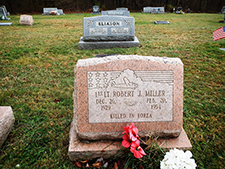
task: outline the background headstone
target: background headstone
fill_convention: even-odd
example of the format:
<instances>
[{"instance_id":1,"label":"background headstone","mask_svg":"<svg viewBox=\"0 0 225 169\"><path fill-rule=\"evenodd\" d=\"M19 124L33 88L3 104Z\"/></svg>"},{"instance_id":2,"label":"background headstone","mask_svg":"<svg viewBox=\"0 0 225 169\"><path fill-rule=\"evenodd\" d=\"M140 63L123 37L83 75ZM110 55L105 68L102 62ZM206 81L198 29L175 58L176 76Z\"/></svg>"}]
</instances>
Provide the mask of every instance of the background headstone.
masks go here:
<instances>
[{"instance_id":1,"label":"background headstone","mask_svg":"<svg viewBox=\"0 0 225 169\"><path fill-rule=\"evenodd\" d=\"M118 55L99 58L95 58L79 60L75 67L74 102L74 118L71 125L70 136L69 156L73 160L83 157L88 158L92 158L94 154L104 156L103 151L101 154L101 147L102 139L109 143L111 139L121 139L124 127L132 122L136 125L139 130L139 135L142 137L150 135L164 137L175 137L174 143L168 143L169 147L184 148L190 148L191 145L183 129L183 64L179 58L174 58L126 55L126 56ZM105 153L111 152L113 154L118 147L119 143L108 147ZM82 140L99 140L90 145L78 142ZM92 156L86 157L87 153ZM182 138L181 142L177 141Z\"/></svg>"},{"instance_id":2,"label":"background headstone","mask_svg":"<svg viewBox=\"0 0 225 169\"><path fill-rule=\"evenodd\" d=\"M79 48L82 49L93 49L108 48L125 47L123 48L131 47L135 47L139 46L139 42L137 38L135 36L135 25L134 18L132 17L121 16L117 16L101 15L103 16L91 17L87 17L83 18L83 37L81 37L79 44Z\"/></svg>"},{"instance_id":3,"label":"background headstone","mask_svg":"<svg viewBox=\"0 0 225 169\"><path fill-rule=\"evenodd\" d=\"M120 7L121 8L116 8L116 10L123 10L128 11L128 8Z\"/></svg>"},{"instance_id":4,"label":"background headstone","mask_svg":"<svg viewBox=\"0 0 225 169\"><path fill-rule=\"evenodd\" d=\"M61 15L66 15L64 14L62 9L57 9L58 14Z\"/></svg>"},{"instance_id":5,"label":"background headstone","mask_svg":"<svg viewBox=\"0 0 225 169\"><path fill-rule=\"evenodd\" d=\"M32 26L33 24L33 17L30 15L21 15L20 18L20 22L19 20L20 24L21 25L27 25Z\"/></svg>"},{"instance_id":6,"label":"background headstone","mask_svg":"<svg viewBox=\"0 0 225 169\"><path fill-rule=\"evenodd\" d=\"M0 14L1 16L0 21L1 19L4 20L10 20L10 18L7 18L7 14L9 14L6 10L5 6L1 6L3 7L0 7Z\"/></svg>"},{"instance_id":7,"label":"background headstone","mask_svg":"<svg viewBox=\"0 0 225 169\"><path fill-rule=\"evenodd\" d=\"M0 106L0 147L3 144L11 130L12 127L15 121L15 120L12 109L10 106Z\"/></svg>"},{"instance_id":8,"label":"background headstone","mask_svg":"<svg viewBox=\"0 0 225 169\"><path fill-rule=\"evenodd\" d=\"M128 16L129 17L130 16L130 12L129 11L125 11L121 10L122 11L118 10L109 10L107 11L103 11L101 12L103 16L104 15L117 16Z\"/></svg>"},{"instance_id":9,"label":"background headstone","mask_svg":"<svg viewBox=\"0 0 225 169\"><path fill-rule=\"evenodd\" d=\"M160 14L164 14L165 12L164 7L151 7L151 12L149 13L153 14L157 14L155 13Z\"/></svg>"},{"instance_id":10,"label":"background headstone","mask_svg":"<svg viewBox=\"0 0 225 169\"><path fill-rule=\"evenodd\" d=\"M223 6L221 12L221 14L225 14L225 6Z\"/></svg>"},{"instance_id":11,"label":"background headstone","mask_svg":"<svg viewBox=\"0 0 225 169\"><path fill-rule=\"evenodd\" d=\"M187 10L187 13L191 13L191 11L189 7Z\"/></svg>"},{"instance_id":12,"label":"background headstone","mask_svg":"<svg viewBox=\"0 0 225 169\"><path fill-rule=\"evenodd\" d=\"M43 14L41 15L50 15L53 11L56 15L60 15L58 13L58 9L56 8L43 8Z\"/></svg>"},{"instance_id":13,"label":"background headstone","mask_svg":"<svg viewBox=\"0 0 225 169\"><path fill-rule=\"evenodd\" d=\"M99 6L98 5L94 5L96 6L93 6L93 10L92 14L100 14L99 10Z\"/></svg>"},{"instance_id":14,"label":"background headstone","mask_svg":"<svg viewBox=\"0 0 225 169\"><path fill-rule=\"evenodd\" d=\"M143 7L143 13L151 13L151 7Z\"/></svg>"}]
</instances>

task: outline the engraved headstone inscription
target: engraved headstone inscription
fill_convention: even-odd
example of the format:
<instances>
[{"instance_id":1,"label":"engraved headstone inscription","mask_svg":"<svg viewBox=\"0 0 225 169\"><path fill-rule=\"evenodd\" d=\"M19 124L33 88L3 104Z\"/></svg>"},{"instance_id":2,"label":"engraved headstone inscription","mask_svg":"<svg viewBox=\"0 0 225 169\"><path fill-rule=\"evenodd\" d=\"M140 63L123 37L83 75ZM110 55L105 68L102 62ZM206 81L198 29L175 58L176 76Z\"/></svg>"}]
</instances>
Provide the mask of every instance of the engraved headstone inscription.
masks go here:
<instances>
[{"instance_id":1,"label":"engraved headstone inscription","mask_svg":"<svg viewBox=\"0 0 225 169\"><path fill-rule=\"evenodd\" d=\"M124 11L120 10L122 11L116 10L110 10L108 11L103 11L101 12L103 16L104 15L117 16L128 16L129 17L130 16L130 12L128 11Z\"/></svg>"},{"instance_id":2,"label":"engraved headstone inscription","mask_svg":"<svg viewBox=\"0 0 225 169\"><path fill-rule=\"evenodd\" d=\"M80 158L85 156L88 152L92 159L95 154L105 157L105 153L113 155L118 147L119 143L111 145L105 149L104 153L100 151L110 139L121 139L122 135L123 127L132 122L138 127L140 137L144 137L150 135L164 137L173 137L173 143L168 140L165 148L171 147L182 148L190 148L191 145L183 129L183 64L179 58L153 57L152 56L116 55L99 58L95 58L79 60L75 68L74 103L74 118L71 126L70 135L69 155L71 160L77 160L79 153ZM96 141L88 145L80 142L82 140ZM105 140L103 145L101 140Z\"/></svg>"},{"instance_id":3,"label":"engraved headstone inscription","mask_svg":"<svg viewBox=\"0 0 225 169\"><path fill-rule=\"evenodd\" d=\"M139 42L137 38L135 36L134 24L135 22L133 17L121 16L115 16L104 15L100 16L92 17L87 17L83 18L83 37L81 37L79 44L79 48L82 49L89 49L106 48L125 47L123 48L130 47L135 47L139 46Z\"/></svg>"}]
</instances>

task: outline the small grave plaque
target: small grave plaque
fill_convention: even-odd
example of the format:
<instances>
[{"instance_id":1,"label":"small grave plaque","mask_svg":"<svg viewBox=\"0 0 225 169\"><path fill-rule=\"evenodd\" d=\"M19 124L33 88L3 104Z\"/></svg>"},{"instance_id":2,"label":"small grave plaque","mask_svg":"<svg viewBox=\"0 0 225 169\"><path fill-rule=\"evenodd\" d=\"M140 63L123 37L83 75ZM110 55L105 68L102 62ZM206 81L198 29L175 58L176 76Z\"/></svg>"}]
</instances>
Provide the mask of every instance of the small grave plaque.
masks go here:
<instances>
[{"instance_id":1,"label":"small grave plaque","mask_svg":"<svg viewBox=\"0 0 225 169\"><path fill-rule=\"evenodd\" d=\"M33 17L30 15L21 15L20 18L20 22L19 20L20 24L21 25L27 25L32 26L33 24Z\"/></svg>"},{"instance_id":2,"label":"small grave plaque","mask_svg":"<svg viewBox=\"0 0 225 169\"><path fill-rule=\"evenodd\" d=\"M155 24L170 24L170 22L168 21L154 21Z\"/></svg>"},{"instance_id":3,"label":"small grave plaque","mask_svg":"<svg viewBox=\"0 0 225 169\"><path fill-rule=\"evenodd\" d=\"M173 142L169 141L164 146L184 148L191 147L190 143L183 129L183 64L179 58L175 58L126 55L128 56L117 55L100 58L95 58L79 60L75 67L74 102L74 118L71 125L70 136L69 156L72 161L81 158L90 159L98 156L107 157L107 155L114 155L119 148L119 142L111 143L109 139L121 139L124 126L133 122L138 129L140 137L151 135L163 137L175 137ZM81 140L96 140L87 144L79 142ZM103 138L106 141L102 142Z\"/></svg>"},{"instance_id":4,"label":"small grave plaque","mask_svg":"<svg viewBox=\"0 0 225 169\"><path fill-rule=\"evenodd\" d=\"M107 41L111 41L116 40L120 41L124 40L127 41L134 40L135 36L134 35L134 18L132 17L126 17L108 16L99 16L95 17L89 17L83 18L83 40L86 41L100 41L98 40Z\"/></svg>"},{"instance_id":5,"label":"small grave plaque","mask_svg":"<svg viewBox=\"0 0 225 169\"><path fill-rule=\"evenodd\" d=\"M103 16L104 15L118 16L128 16L129 17L130 16L130 12L128 11L124 11L114 10L110 10L108 11L103 11L101 12Z\"/></svg>"}]
</instances>

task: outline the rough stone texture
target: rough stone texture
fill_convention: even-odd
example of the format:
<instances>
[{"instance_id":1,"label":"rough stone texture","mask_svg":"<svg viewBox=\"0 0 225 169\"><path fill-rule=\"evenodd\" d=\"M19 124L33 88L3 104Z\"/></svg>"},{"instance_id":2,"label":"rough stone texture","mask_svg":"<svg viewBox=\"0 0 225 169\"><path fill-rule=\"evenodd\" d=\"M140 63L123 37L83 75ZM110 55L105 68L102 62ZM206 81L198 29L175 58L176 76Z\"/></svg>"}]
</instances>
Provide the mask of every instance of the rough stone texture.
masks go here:
<instances>
[{"instance_id":1,"label":"rough stone texture","mask_svg":"<svg viewBox=\"0 0 225 169\"><path fill-rule=\"evenodd\" d=\"M106 159L110 158L112 156L120 154L118 153L123 153L123 151L119 151L117 150L122 150L123 147L121 145L122 140L120 141L105 140L105 141L83 142L79 141L76 135L75 129L75 125L72 123L71 129L70 132L70 141L69 146L68 153L70 160L74 161L79 160L91 160L95 158L102 157ZM182 128L182 131L178 138L169 138L165 139L161 138L157 139L157 144L163 149L168 149L175 148L180 149L187 150L192 148L191 144L184 130Z\"/></svg>"},{"instance_id":2,"label":"rough stone texture","mask_svg":"<svg viewBox=\"0 0 225 169\"><path fill-rule=\"evenodd\" d=\"M20 22L19 20L20 24L21 25L27 25L32 26L33 24L33 17L30 15L21 15L20 18Z\"/></svg>"},{"instance_id":3,"label":"rough stone texture","mask_svg":"<svg viewBox=\"0 0 225 169\"><path fill-rule=\"evenodd\" d=\"M0 109L0 147L6 139L9 133L10 132L15 120L12 109L10 106L1 106Z\"/></svg>"},{"instance_id":4,"label":"rough stone texture","mask_svg":"<svg viewBox=\"0 0 225 169\"><path fill-rule=\"evenodd\" d=\"M110 16L104 15L105 16L87 17L83 18L83 40L86 41L133 41L135 37L134 22L135 24L134 18L132 17L127 17L123 16L123 17L114 16Z\"/></svg>"},{"instance_id":5,"label":"rough stone texture","mask_svg":"<svg viewBox=\"0 0 225 169\"><path fill-rule=\"evenodd\" d=\"M86 49L98 49L115 48L123 48L138 47L140 46L140 42L138 40L136 36L134 40L135 41L94 41L92 42L88 41L84 41L82 36L79 42L79 49L85 50Z\"/></svg>"},{"instance_id":6,"label":"rough stone texture","mask_svg":"<svg viewBox=\"0 0 225 169\"><path fill-rule=\"evenodd\" d=\"M112 123L107 122L97 123L89 123L89 111L88 88L88 82L87 75L89 71L95 71L99 72L104 71L122 71L128 69L135 71L173 71L173 104L172 121L163 121L159 120L153 121L140 122L134 119L129 121L134 122L138 129L141 136L145 136L151 134L164 137L165 136L174 137L178 137L182 129L183 123L183 64L179 58L173 58L145 56L139 56L129 55L125 56L119 55L114 56L110 56L103 58L93 58L89 59L79 60L75 68L75 80L74 103L74 120L73 122L76 126L76 131L80 139L87 139L91 140L102 139L117 139L122 137L121 132L123 131L123 127L129 124L128 121L118 122L112 121ZM110 112L106 115L112 114L114 112ZM142 111L142 107L140 107L140 112ZM96 116L99 114L96 110ZM130 111L132 112L132 108Z\"/></svg>"}]
</instances>

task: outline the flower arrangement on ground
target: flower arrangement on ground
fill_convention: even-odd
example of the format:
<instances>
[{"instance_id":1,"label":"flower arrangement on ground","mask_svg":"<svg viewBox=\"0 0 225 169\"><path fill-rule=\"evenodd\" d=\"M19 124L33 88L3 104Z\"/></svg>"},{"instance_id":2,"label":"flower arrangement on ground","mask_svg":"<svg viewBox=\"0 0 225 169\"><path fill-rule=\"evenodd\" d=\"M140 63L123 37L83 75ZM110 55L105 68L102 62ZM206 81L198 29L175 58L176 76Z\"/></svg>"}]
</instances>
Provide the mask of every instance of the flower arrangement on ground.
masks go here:
<instances>
[{"instance_id":1,"label":"flower arrangement on ground","mask_svg":"<svg viewBox=\"0 0 225 169\"><path fill-rule=\"evenodd\" d=\"M160 168L163 169L195 169L197 165L196 164L194 159L191 159L192 155L193 154L189 151L183 152L185 151L181 150L174 148L176 149L172 149L168 152L166 154L164 157L164 158L160 163Z\"/></svg>"}]
</instances>

